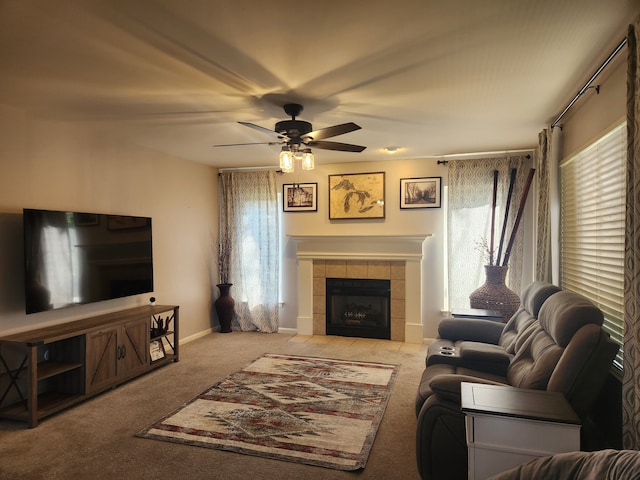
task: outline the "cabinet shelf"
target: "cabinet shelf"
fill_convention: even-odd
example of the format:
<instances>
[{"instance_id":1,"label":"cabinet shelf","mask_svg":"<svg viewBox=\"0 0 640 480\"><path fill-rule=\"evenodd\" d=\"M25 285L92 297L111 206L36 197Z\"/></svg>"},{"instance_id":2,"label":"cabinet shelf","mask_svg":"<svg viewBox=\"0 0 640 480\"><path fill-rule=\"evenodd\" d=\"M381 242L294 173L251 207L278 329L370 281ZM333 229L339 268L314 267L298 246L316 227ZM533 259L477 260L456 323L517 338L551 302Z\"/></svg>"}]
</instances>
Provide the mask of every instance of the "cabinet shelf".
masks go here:
<instances>
[{"instance_id":1,"label":"cabinet shelf","mask_svg":"<svg viewBox=\"0 0 640 480\"><path fill-rule=\"evenodd\" d=\"M85 396L78 394L68 394L57 392L48 392L38 396L38 408L37 417L42 418L50 415L76 403ZM0 409L0 414L5 418L22 421L27 421L29 418L29 413L26 406L23 402L19 402Z\"/></svg>"},{"instance_id":2,"label":"cabinet shelf","mask_svg":"<svg viewBox=\"0 0 640 480\"><path fill-rule=\"evenodd\" d=\"M73 370L82 368L84 366L80 363L58 362L40 362L37 367L38 377L38 381L48 378Z\"/></svg>"},{"instance_id":3,"label":"cabinet shelf","mask_svg":"<svg viewBox=\"0 0 640 480\"><path fill-rule=\"evenodd\" d=\"M151 341L163 338L169 335L173 335L175 333L171 330L167 331L162 334L149 337Z\"/></svg>"},{"instance_id":4,"label":"cabinet shelf","mask_svg":"<svg viewBox=\"0 0 640 480\"><path fill-rule=\"evenodd\" d=\"M159 359L154 361L151 361L151 366L155 368L156 367L162 365L166 363L169 363L173 361L177 361L176 359L176 355L167 353L164 358Z\"/></svg>"}]
</instances>

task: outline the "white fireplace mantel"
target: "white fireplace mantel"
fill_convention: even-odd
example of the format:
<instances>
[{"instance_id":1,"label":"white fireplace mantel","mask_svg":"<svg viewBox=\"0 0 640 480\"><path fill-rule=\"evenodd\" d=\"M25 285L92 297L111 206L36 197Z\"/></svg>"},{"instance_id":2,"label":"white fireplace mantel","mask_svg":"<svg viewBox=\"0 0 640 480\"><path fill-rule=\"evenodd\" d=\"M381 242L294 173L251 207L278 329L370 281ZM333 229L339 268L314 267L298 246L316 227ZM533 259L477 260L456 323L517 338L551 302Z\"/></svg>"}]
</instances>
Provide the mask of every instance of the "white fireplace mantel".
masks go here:
<instances>
[{"instance_id":1,"label":"white fireplace mantel","mask_svg":"<svg viewBox=\"0 0 640 480\"><path fill-rule=\"evenodd\" d=\"M313 335L313 260L364 260L405 261L405 342L414 343L423 343L422 310L422 275L423 243L431 234L420 235L351 235L339 236L317 235L289 235L296 241L298 269L298 305L297 332L302 335Z\"/></svg>"},{"instance_id":2,"label":"white fireplace mantel","mask_svg":"<svg viewBox=\"0 0 640 480\"><path fill-rule=\"evenodd\" d=\"M415 260L420 261L422 257L422 245L424 241L430 234L422 235L360 235L330 236L326 235L308 236L290 236L297 241L297 258L326 259L380 260Z\"/></svg>"}]
</instances>

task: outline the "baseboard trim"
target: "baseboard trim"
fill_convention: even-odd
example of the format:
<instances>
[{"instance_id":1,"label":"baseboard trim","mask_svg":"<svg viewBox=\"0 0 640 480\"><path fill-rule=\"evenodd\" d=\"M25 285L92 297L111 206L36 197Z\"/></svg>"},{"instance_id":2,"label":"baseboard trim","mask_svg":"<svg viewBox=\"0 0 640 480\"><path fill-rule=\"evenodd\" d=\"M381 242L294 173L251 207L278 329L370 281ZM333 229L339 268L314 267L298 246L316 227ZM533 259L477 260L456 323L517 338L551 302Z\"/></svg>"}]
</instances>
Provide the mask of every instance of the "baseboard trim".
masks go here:
<instances>
[{"instance_id":1,"label":"baseboard trim","mask_svg":"<svg viewBox=\"0 0 640 480\"><path fill-rule=\"evenodd\" d=\"M180 338L180 344L185 344L203 337L213 333L213 329L207 329L205 330L197 333L184 338Z\"/></svg>"},{"instance_id":2,"label":"baseboard trim","mask_svg":"<svg viewBox=\"0 0 640 480\"><path fill-rule=\"evenodd\" d=\"M296 328L280 327L278 329L278 333L297 334L297 330Z\"/></svg>"}]
</instances>

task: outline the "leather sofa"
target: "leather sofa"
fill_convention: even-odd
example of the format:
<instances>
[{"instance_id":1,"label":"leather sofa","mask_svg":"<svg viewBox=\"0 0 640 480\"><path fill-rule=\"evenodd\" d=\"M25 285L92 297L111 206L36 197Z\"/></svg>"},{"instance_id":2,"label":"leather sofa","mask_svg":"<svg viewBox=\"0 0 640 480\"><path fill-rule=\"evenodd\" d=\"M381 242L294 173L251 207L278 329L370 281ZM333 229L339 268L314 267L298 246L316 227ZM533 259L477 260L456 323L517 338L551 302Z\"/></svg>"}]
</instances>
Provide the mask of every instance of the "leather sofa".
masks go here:
<instances>
[{"instance_id":1,"label":"leather sofa","mask_svg":"<svg viewBox=\"0 0 640 480\"><path fill-rule=\"evenodd\" d=\"M633 450L617 450L608 449L592 452L573 452L557 454L552 456L537 458L517 467L493 476L488 480L530 480L534 479L555 480L628 480L640 478L640 452Z\"/></svg>"},{"instance_id":2,"label":"leather sofa","mask_svg":"<svg viewBox=\"0 0 640 480\"><path fill-rule=\"evenodd\" d=\"M490 320L467 318L444 318L438 326L438 339L429 346L426 362L427 366L438 364L461 366L467 365L474 369L505 376L507 368L516 351L523 343L525 330L536 320L543 303L551 295L560 291L559 287L543 282L535 282L523 289L520 307L506 324Z\"/></svg>"},{"instance_id":3,"label":"leather sofa","mask_svg":"<svg viewBox=\"0 0 640 480\"><path fill-rule=\"evenodd\" d=\"M618 349L617 345L602 328L603 313L585 297L544 283L536 282L523 290L521 307L506 325L486 320L444 319L438 333L440 338L430 346L416 400L417 427L416 440L418 470L423 479L467 479L467 454L464 417L460 405L460 383L466 382L501 384L524 388L562 392L579 417L584 419L589 413L601 389Z\"/></svg>"}]
</instances>

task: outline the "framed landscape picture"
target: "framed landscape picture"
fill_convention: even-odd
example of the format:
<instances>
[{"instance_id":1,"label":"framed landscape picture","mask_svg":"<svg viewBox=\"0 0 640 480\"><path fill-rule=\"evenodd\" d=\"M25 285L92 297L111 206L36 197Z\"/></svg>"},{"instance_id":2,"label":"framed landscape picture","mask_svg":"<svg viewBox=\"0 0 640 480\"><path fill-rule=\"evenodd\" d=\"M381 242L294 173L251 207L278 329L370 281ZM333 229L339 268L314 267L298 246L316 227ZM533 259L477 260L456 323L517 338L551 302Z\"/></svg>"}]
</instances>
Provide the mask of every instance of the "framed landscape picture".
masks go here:
<instances>
[{"instance_id":1,"label":"framed landscape picture","mask_svg":"<svg viewBox=\"0 0 640 480\"><path fill-rule=\"evenodd\" d=\"M400 209L429 208L441 208L441 177L422 177L420 178L408 178L400 179Z\"/></svg>"},{"instance_id":2,"label":"framed landscape picture","mask_svg":"<svg viewBox=\"0 0 640 480\"><path fill-rule=\"evenodd\" d=\"M283 184L283 211L288 212L296 212L317 211L317 183L307 183L303 184Z\"/></svg>"},{"instance_id":3,"label":"framed landscape picture","mask_svg":"<svg viewBox=\"0 0 640 480\"><path fill-rule=\"evenodd\" d=\"M329 175L329 219L366 219L385 218L385 172L380 172L370 173L349 174L337 175Z\"/></svg>"}]
</instances>

